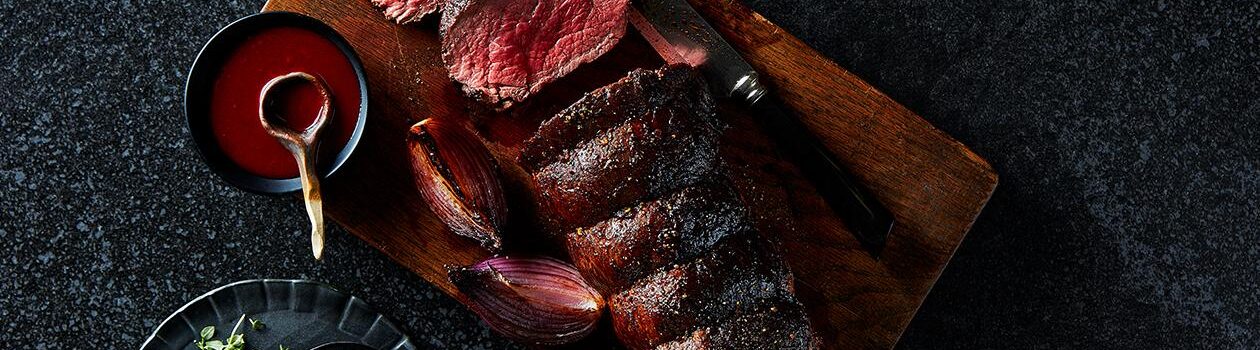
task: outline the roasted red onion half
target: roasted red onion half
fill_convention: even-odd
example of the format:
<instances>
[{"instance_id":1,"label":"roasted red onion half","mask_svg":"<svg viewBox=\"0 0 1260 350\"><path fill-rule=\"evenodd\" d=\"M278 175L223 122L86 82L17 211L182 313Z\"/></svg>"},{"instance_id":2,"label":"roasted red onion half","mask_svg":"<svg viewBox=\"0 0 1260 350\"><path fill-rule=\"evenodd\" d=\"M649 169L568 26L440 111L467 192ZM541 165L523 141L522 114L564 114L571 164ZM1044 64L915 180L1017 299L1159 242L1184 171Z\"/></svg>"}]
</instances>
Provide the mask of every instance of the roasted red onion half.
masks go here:
<instances>
[{"instance_id":1,"label":"roasted red onion half","mask_svg":"<svg viewBox=\"0 0 1260 350\"><path fill-rule=\"evenodd\" d=\"M465 297L470 308L476 313L493 329L508 338L521 343L541 345L563 345L582 339L592 332L601 316L605 304L601 295L585 281L573 265L553 258L535 258L495 257L466 268L460 268L449 271L449 278Z\"/></svg>"}]
</instances>

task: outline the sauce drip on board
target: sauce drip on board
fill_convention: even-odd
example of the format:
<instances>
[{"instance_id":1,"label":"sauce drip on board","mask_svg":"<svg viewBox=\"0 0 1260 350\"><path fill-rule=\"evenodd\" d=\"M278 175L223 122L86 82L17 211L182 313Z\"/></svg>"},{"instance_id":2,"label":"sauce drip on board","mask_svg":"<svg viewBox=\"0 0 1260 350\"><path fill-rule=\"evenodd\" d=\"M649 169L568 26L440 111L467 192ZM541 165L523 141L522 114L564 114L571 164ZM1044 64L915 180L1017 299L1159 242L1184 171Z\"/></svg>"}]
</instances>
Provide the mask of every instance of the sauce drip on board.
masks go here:
<instances>
[{"instance_id":1,"label":"sauce drip on board","mask_svg":"<svg viewBox=\"0 0 1260 350\"><path fill-rule=\"evenodd\" d=\"M226 59L214 84L210 105L211 126L218 145L227 157L244 170L259 176L277 179L298 177L298 167L292 155L263 128L258 116L259 96L262 88L272 78L292 72L305 72L323 79L332 93L334 111L320 139L317 165L332 161L349 139L358 120L360 101L359 81L351 63L334 43L317 33L306 29L291 27L276 27L262 30L243 40ZM299 131L309 126L318 114L322 99L316 88L310 84L289 84L275 92L278 113L291 128Z\"/></svg>"}]
</instances>

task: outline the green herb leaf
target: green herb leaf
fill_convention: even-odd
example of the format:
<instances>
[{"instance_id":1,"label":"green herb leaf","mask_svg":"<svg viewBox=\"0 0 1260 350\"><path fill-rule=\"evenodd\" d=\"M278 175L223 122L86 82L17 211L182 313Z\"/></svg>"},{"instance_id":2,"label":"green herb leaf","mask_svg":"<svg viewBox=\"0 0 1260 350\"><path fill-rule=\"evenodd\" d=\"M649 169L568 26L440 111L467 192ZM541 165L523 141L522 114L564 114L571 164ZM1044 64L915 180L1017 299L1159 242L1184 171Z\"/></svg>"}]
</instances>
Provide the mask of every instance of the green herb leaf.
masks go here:
<instances>
[{"instance_id":1,"label":"green herb leaf","mask_svg":"<svg viewBox=\"0 0 1260 350\"><path fill-rule=\"evenodd\" d=\"M203 342L212 338L213 338L215 331L215 326L206 326L200 330L200 338Z\"/></svg>"},{"instance_id":2,"label":"green herb leaf","mask_svg":"<svg viewBox=\"0 0 1260 350\"><path fill-rule=\"evenodd\" d=\"M250 318L249 320L251 327L254 331L259 331L264 330L266 326L263 322Z\"/></svg>"},{"instance_id":3,"label":"green herb leaf","mask_svg":"<svg viewBox=\"0 0 1260 350\"><path fill-rule=\"evenodd\" d=\"M226 347L222 341L218 340L211 340L205 343L205 349L210 350L224 350Z\"/></svg>"},{"instance_id":4,"label":"green herb leaf","mask_svg":"<svg viewBox=\"0 0 1260 350\"><path fill-rule=\"evenodd\" d=\"M283 345L279 345L279 350L289 350L291 349Z\"/></svg>"},{"instance_id":5,"label":"green herb leaf","mask_svg":"<svg viewBox=\"0 0 1260 350\"><path fill-rule=\"evenodd\" d=\"M245 350L245 344L244 333L237 333L242 323L247 317L243 314L232 329L226 341L214 339L215 331L215 326L207 326L201 329L199 341L194 342L198 350ZM256 330L263 328L265 325L255 320L250 319L251 327Z\"/></svg>"},{"instance_id":6,"label":"green herb leaf","mask_svg":"<svg viewBox=\"0 0 1260 350\"><path fill-rule=\"evenodd\" d=\"M225 350L244 350L245 343L243 334L233 334L228 338L227 343Z\"/></svg>"}]
</instances>

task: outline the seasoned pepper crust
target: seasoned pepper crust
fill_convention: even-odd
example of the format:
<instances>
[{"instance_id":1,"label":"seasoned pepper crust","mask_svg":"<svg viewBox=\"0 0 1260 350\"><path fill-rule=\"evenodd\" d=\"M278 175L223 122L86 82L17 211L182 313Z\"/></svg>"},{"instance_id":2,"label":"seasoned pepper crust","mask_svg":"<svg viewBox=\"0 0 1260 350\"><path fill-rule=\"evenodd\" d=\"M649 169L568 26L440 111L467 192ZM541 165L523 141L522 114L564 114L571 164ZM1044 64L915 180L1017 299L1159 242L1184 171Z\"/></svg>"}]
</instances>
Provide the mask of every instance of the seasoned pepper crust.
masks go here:
<instances>
[{"instance_id":1,"label":"seasoned pepper crust","mask_svg":"<svg viewBox=\"0 0 1260 350\"><path fill-rule=\"evenodd\" d=\"M625 289L638 280L657 271L661 267L681 261L689 261L703 256L719 241L729 236L749 230L746 218L747 212L730 187L722 183L705 182L617 212L615 216L590 227L579 229L568 236L567 246L574 263L583 271L586 278L605 294Z\"/></svg>"},{"instance_id":2,"label":"seasoned pepper crust","mask_svg":"<svg viewBox=\"0 0 1260 350\"><path fill-rule=\"evenodd\" d=\"M791 322L786 322L782 320L802 320L807 317L799 304L783 302L779 305L769 304L756 307L720 322L715 326L702 327L691 334L656 347L659 350L743 349L808 349L820 347L815 337L810 333L808 328L802 328Z\"/></svg>"},{"instance_id":3,"label":"seasoned pepper crust","mask_svg":"<svg viewBox=\"0 0 1260 350\"><path fill-rule=\"evenodd\" d=\"M524 144L520 161L530 171L537 171L539 166L554 163L558 157L574 148L580 143L594 139L599 134L624 123L629 119L642 118L650 113L664 111L684 116L681 122L696 123L707 131L713 131L714 135L697 135L716 146L718 133L724 126L716 117L714 100L704 87L696 84L702 83L692 70L680 67L671 67L659 70L635 70L619 81L589 93L576 103L542 124L536 134Z\"/></svg>"},{"instance_id":4,"label":"seasoned pepper crust","mask_svg":"<svg viewBox=\"0 0 1260 350\"><path fill-rule=\"evenodd\" d=\"M614 328L621 341L631 349L671 348L675 349L748 348L805 349L818 347L803 308L794 295L791 275L774 249L770 249L748 222L748 210L728 182L717 155L718 138L725 126L716 118L714 103L702 80L688 67L668 67L658 70L636 70L622 80L595 91L546 122L525 145L518 161L535 180L542 214L550 229L564 235L570 256L584 276L608 297Z\"/></svg>"},{"instance_id":5,"label":"seasoned pepper crust","mask_svg":"<svg viewBox=\"0 0 1260 350\"><path fill-rule=\"evenodd\" d=\"M635 71L623 80L593 92L542 125L537 135L525 143L520 163L533 173L546 209L556 209L546 216L563 224L557 230L566 231L598 222L644 199L657 197L697 182L715 171L718 163L717 144L722 126L713 115L713 100L704 89L697 89L695 78L689 70L673 69L664 71ZM709 111L698 116L695 111Z\"/></svg>"},{"instance_id":6,"label":"seasoned pepper crust","mask_svg":"<svg viewBox=\"0 0 1260 350\"><path fill-rule=\"evenodd\" d=\"M778 258L761 249L760 239L754 232L746 231L723 240L707 255L692 261L673 266L638 281L635 285L612 296L609 304L615 329L619 337L628 347L641 349L648 348L685 336L697 329L722 326L727 320L742 316L771 312L771 310L800 308L793 295L790 276ZM802 325L808 325L801 319L784 319L785 322L800 321ZM801 328L808 334L808 326Z\"/></svg>"}]
</instances>

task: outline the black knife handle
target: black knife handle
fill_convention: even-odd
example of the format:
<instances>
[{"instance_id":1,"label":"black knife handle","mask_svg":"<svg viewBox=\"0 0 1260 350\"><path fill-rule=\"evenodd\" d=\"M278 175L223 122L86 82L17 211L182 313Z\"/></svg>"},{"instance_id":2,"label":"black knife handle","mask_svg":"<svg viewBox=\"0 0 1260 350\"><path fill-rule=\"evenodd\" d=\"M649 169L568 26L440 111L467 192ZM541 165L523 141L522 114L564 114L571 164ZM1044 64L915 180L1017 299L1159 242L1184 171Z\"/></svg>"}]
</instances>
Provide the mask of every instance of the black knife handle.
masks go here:
<instances>
[{"instance_id":1,"label":"black knife handle","mask_svg":"<svg viewBox=\"0 0 1260 350\"><path fill-rule=\"evenodd\" d=\"M813 183L832 209L854 233L861 244L874 256L879 255L895 222L894 217L827 149L808 128L792 115L772 93L757 99L751 105L770 136L801 170L805 177Z\"/></svg>"}]
</instances>

